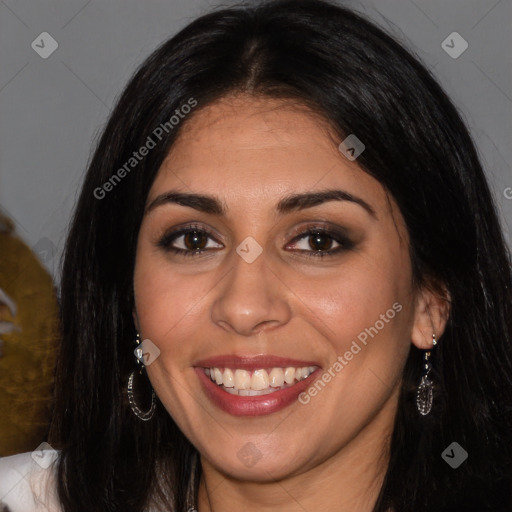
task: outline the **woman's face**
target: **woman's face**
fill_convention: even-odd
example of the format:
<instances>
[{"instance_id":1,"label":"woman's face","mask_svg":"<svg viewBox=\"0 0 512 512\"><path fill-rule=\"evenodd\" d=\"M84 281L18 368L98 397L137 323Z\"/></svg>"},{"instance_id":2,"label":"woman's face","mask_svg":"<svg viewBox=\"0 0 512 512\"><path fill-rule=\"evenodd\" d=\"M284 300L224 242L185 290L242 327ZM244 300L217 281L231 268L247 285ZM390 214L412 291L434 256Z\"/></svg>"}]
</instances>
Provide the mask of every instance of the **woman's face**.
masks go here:
<instances>
[{"instance_id":1,"label":"woman's face","mask_svg":"<svg viewBox=\"0 0 512 512\"><path fill-rule=\"evenodd\" d=\"M376 454L382 447L392 426L400 380L417 320L407 236L401 213L380 184L342 154L321 120L302 109L273 100L241 96L219 101L190 117L157 175L147 199L147 207L139 235L134 279L136 308L134 317L142 339L149 339L161 352L146 369L155 391L169 413L208 463L225 473L259 481L280 479L353 454ZM196 229L196 233L178 234L184 228ZM330 190L331 196L314 196Z\"/></svg>"}]
</instances>

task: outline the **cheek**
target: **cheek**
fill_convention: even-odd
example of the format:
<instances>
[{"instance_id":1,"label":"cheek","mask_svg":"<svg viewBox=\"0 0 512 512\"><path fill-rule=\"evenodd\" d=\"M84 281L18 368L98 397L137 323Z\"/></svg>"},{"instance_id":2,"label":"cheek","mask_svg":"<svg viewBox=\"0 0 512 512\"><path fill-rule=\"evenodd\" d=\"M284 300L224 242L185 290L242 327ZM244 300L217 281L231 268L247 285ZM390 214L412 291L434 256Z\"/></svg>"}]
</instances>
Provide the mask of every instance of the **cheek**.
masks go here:
<instances>
[{"instance_id":1,"label":"cheek","mask_svg":"<svg viewBox=\"0 0 512 512\"><path fill-rule=\"evenodd\" d=\"M411 323L412 313L408 306L409 294L406 276L407 267L403 267L403 273L396 270L394 265L386 265L384 261L379 265L369 264L340 271L337 277L311 283L308 289L302 291L307 294L306 306L302 312L323 336L319 348L325 347L328 341L328 363L323 369L326 385L314 384L307 390L302 403L311 401L311 408L325 412L325 429L331 421L336 427L337 431L354 432L378 411L397 388L410 345L407 333Z\"/></svg>"},{"instance_id":2,"label":"cheek","mask_svg":"<svg viewBox=\"0 0 512 512\"><path fill-rule=\"evenodd\" d=\"M408 302L410 279L408 262L396 253L382 254L379 258L365 257L358 257L345 265L340 265L335 272L301 283L297 280L294 289L299 297L304 297L305 311L310 310L309 316L319 331L329 339L337 352L345 351L347 345L361 333L378 322L379 331L389 331L392 324L399 328L405 316L397 313L397 309L404 310L404 302ZM397 306L393 309L394 303L400 303L402 309ZM380 316L384 314L384 321Z\"/></svg>"},{"instance_id":3,"label":"cheek","mask_svg":"<svg viewBox=\"0 0 512 512\"><path fill-rule=\"evenodd\" d=\"M389 245L376 246L375 251L357 255L328 277L312 280L297 291L297 295L307 297L301 315L308 315L309 320L328 342L328 365L324 370L331 373L325 377L334 383L320 399L324 407L344 425L349 419L338 411L357 410L363 416L380 407L398 383L410 346L409 334L413 319L413 311L410 307L411 297L410 261L407 253L398 245L394 248Z\"/></svg>"},{"instance_id":4,"label":"cheek","mask_svg":"<svg viewBox=\"0 0 512 512\"><path fill-rule=\"evenodd\" d=\"M204 332L199 322L204 322L205 314L201 299L207 294L208 288L205 284L205 279L198 276L183 276L169 270L169 266L157 261L142 250L134 274L135 299L141 336L142 339L149 339L161 350L158 358L146 369L153 387L164 406L185 431L189 431L193 428L187 424L188 416L184 412L190 409L190 395L182 390L188 387L188 382L193 379L190 361L193 357L194 343L198 336L198 332Z\"/></svg>"},{"instance_id":5,"label":"cheek","mask_svg":"<svg viewBox=\"0 0 512 512\"><path fill-rule=\"evenodd\" d=\"M200 314L202 302L210 288L204 276L181 275L171 271L168 264L151 257L149 253L142 250L136 265L134 277L135 300L141 336L152 340L161 350L162 361L171 364L176 364L180 359L176 357L168 358L169 354L177 354L187 350L190 344L185 343L187 339L191 340L195 330L202 316Z\"/></svg>"}]
</instances>

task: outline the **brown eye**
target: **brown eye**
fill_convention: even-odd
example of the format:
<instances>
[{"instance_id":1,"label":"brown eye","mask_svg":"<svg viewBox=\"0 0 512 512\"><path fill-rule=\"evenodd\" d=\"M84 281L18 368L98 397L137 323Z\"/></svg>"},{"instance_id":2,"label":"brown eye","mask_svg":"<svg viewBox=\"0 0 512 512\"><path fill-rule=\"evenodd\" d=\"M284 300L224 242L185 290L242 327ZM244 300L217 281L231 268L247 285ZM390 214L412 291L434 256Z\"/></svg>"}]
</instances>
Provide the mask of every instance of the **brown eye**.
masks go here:
<instances>
[{"instance_id":1,"label":"brown eye","mask_svg":"<svg viewBox=\"0 0 512 512\"><path fill-rule=\"evenodd\" d=\"M165 235L159 241L157 245L166 251L172 252L178 255L187 256L193 256L202 254L214 249L219 249L223 247L222 244L218 243L209 232L197 227L192 227L183 228Z\"/></svg>"},{"instance_id":2,"label":"brown eye","mask_svg":"<svg viewBox=\"0 0 512 512\"><path fill-rule=\"evenodd\" d=\"M197 231L193 231L184 235L184 243L186 248L190 250L200 250L205 248L207 243L208 237L205 232Z\"/></svg>"},{"instance_id":3,"label":"brown eye","mask_svg":"<svg viewBox=\"0 0 512 512\"><path fill-rule=\"evenodd\" d=\"M295 237L293 241L287 247L292 249L304 256L309 257L318 257L322 258L328 256L334 256L348 250L353 248L354 244L342 230L333 231L327 230L322 227L312 227L303 232L299 235Z\"/></svg>"},{"instance_id":4,"label":"brown eye","mask_svg":"<svg viewBox=\"0 0 512 512\"><path fill-rule=\"evenodd\" d=\"M330 249L334 240L329 236L324 233L320 232L312 234L308 237L309 243L309 247L314 251L325 251Z\"/></svg>"}]
</instances>

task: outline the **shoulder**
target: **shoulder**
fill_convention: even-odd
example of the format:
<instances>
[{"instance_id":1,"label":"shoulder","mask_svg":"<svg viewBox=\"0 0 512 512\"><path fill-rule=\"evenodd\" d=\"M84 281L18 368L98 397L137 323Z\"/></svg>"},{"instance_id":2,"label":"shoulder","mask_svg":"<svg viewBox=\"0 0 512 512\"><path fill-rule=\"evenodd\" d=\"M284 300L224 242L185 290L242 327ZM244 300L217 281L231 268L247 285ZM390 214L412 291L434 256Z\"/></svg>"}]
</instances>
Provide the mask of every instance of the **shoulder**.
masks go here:
<instances>
[{"instance_id":1,"label":"shoulder","mask_svg":"<svg viewBox=\"0 0 512 512\"><path fill-rule=\"evenodd\" d=\"M54 472L56 462L58 458L58 452L54 450L38 450L17 455L0 458L0 510L11 512L61 512L57 505Z\"/></svg>"}]
</instances>

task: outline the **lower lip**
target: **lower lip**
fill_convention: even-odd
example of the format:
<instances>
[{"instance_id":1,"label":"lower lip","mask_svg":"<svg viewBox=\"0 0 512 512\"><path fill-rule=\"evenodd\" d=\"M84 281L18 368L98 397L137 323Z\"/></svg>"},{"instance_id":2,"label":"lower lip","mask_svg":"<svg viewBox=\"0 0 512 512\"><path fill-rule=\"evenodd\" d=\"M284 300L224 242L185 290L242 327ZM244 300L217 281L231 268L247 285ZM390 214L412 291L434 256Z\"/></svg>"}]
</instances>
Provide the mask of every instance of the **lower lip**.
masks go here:
<instances>
[{"instance_id":1,"label":"lower lip","mask_svg":"<svg viewBox=\"0 0 512 512\"><path fill-rule=\"evenodd\" d=\"M250 397L233 395L225 391L205 374L204 368L198 367L194 367L195 370L208 396L214 404L224 411L235 416L257 416L269 414L283 409L298 400L298 396L302 392L309 386L318 370L316 370L305 379L290 387L264 395Z\"/></svg>"}]
</instances>

